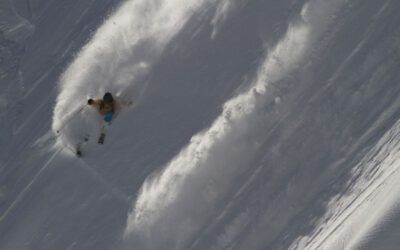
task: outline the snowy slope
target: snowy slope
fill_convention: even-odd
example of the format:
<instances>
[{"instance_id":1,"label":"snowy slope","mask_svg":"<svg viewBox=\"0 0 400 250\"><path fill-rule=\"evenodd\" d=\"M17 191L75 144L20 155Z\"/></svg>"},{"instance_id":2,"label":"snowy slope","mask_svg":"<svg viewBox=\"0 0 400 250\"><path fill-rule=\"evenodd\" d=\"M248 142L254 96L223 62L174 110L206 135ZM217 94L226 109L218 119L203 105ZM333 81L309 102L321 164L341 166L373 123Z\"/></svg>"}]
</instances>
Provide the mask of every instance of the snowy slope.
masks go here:
<instances>
[{"instance_id":1,"label":"snowy slope","mask_svg":"<svg viewBox=\"0 0 400 250\"><path fill-rule=\"evenodd\" d=\"M0 94L0 120L3 128L0 137L0 249L395 249L399 242L393 235L398 231L398 170L400 98L400 31L397 1L323 0L296 1L196 0L58 1L18 1L1 2L0 35L0 83L4 90ZM96 144L100 119L95 110L85 106L87 98L100 98L105 91L111 91L119 100L133 100L134 105L120 111L107 132L106 144ZM83 149L84 157L78 160L72 152L85 134L90 134L90 139ZM83 106L83 111L73 115Z\"/></svg>"}]
</instances>

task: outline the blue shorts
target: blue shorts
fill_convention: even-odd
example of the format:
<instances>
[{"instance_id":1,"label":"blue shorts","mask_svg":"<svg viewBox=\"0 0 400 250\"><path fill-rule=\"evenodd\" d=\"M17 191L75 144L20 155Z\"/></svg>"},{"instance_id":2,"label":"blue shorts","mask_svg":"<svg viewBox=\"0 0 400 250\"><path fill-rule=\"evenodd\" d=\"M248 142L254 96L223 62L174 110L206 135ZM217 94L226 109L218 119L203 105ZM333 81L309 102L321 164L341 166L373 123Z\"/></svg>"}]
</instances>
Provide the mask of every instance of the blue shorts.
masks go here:
<instances>
[{"instance_id":1,"label":"blue shorts","mask_svg":"<svg viewBox=\"0 0 400 250\"><path fill-rule=\"evenodd\" d=\"M108 123L110 123L112 121L113 113L114 112L110 111L104 114L104 121Z\"/></svg>"}]
</instances>

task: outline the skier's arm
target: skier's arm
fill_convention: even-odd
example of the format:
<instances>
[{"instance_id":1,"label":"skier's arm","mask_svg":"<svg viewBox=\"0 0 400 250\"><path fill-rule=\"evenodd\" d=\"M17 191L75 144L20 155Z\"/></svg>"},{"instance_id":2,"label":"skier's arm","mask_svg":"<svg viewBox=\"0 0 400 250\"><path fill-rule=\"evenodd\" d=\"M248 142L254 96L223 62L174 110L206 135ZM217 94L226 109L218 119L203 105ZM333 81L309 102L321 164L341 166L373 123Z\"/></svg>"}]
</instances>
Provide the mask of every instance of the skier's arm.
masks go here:
<instances>
[{"instance_id":1,"label":"skier's arm","mask_svg":"<svg viewBox=\"0 0 400 250\"><path fill-rule=\"evenodd\" d=\"M120 108L124 108L132 105L134 103L131 101L118 100L117 104Z\"/></svg>"},{"instance_id":2,"label":"skier's arm","mask_svg":"<svg viewBox=\"0 0 400 250\"><path fill-rule=\"evenodd\" d=\"M92 100L94 99L89 99L87 103L89 105L94 106L98 106L98 108L101 104L102 99L101 101L101 99Z\"/></svg>"}]
</instances>

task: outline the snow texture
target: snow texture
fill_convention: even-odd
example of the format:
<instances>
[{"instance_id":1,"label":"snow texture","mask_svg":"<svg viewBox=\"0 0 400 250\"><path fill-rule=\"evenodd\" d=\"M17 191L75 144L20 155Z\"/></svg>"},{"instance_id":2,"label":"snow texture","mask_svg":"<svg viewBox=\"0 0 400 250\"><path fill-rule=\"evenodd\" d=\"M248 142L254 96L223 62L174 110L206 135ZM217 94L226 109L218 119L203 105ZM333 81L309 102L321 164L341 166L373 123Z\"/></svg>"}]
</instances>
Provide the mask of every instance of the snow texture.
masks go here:
<instances>
[{"instance_id":1,"label":"snow texture","mask_svg":"<svg viewBox=\"0 0 400 250\"><path fill-rule=\"evenodd\" d=\"M70 0L16 0L0 2L0 131L0 249L136 249L140 250L179 249L397 249L399 228L400 106L400 3L392 0L377 1L347 0L285 0L281 1L215 0ZM113 122L108 127L104 146L97 144L102 118L96 110L86 104L88 98L101 98L105 92L111 92L118 101L133 101L133 105L118 109ZM90 140L82 145L83 158L75 157L76 146L82 143L86 135Z\"/></svg>"}]
</instances>

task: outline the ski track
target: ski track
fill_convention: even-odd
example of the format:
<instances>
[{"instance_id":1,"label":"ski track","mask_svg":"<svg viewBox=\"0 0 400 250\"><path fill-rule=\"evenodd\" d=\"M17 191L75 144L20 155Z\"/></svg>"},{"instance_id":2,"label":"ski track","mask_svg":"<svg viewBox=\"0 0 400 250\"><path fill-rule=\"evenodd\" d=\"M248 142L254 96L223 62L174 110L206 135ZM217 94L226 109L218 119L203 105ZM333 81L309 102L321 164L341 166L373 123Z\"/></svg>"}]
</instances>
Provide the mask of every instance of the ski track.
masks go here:
<instances>
[{"instance_id":1,"label":"ski track","mask_svg":"<svg viewBox=\"0 0 400 250\"><path fill-rule=\"evenodd\" d=\"M8 216L24 198L30 191L32 186L37 182L45 171L50 167L53 160L57 158L57 155L68 149L65 147L56 147L56 149L51 156L35 175L31 180L25 187L17 196L8 208L2 215L0 218L0 221L4 221ZM117 188L113 187L102 175L82 159L78 158L75 160L79 163L80 167L85 171L95 180L100 184L114 197L120 201L127 206L129 206L131 202L132 198ZM46 146L45 151L52 147L50 146Z\"/></svg>"},{"instance_id":2,"label":"ski track","mask_svg":"<svg viewBox=\"0 0 400 250\"><path fill-rule=\"evenodd\" d=\"M343 73L349 66L350 63L352 59L356 56L369 40L372 33L371 31L375 29L376 27L372 24L365 32L363 38L359 44L352 50L343 62L336 71L334 75L328 80L326 85L314 94L314 97L310 98L309 103L314 103L315 99L319 97L321 93L322 93L333 86L332 85ZM373 16L373 19L376 19L380 17L389 4L390 1L387 1L381 8L375 16Z\"/></svg>"},{"instance_id":3,"label":"ski track","mask_svg":"<svg viewBox=\"0 0 400 250\"><path fill-rule=\"evenodd\" d=\"M32 87L31 87L26 91L22 97L22 99L26 99L28 97L37 89L40 84L44 83L44 80L47 79L52 72L53 70L53 68L52 68L48 70L43 74L37 80L33 82Z\"/></svg>"},{"instance_id":4,"label":"ski track","mask_svg":"<svg viewBox=\"0 0 400 250\"><path fill-rule=\"evenodd\" d=\"M113 186L97 171L91 166L81 158L76 159L79 161L82 168L83 169L87 172L96 180L107 190L111 193L110 194L118 199L123 203L128 206L130 205L132 198L128 195L124 193L124 192Z\"/></svg>"},{"instance_id":5,"label":"ski track","mask_svg":"<svg viewBox=\"0 0 400 250\"><path fill-rule=\"evenodd\" d=\"M64 148L59 148L53 153L49 159L26 186L17 196L15 200L13 201L9 207L3 214L0 218L0 221L4 221L7 217L13 210L21 201L30 190L32 186L39 179L42 174L50 165L50 164L54 159L62 150Z\"/></svg>"},{"instance_id":6,"label":"ski track","mask_svg":"<svg viewBox=\"0 0 400 250\"><path fill-rule=\"evenodd\" d=\"M26 126L26 125L30 124L33 118L37 116L39 111L43 109L44 106L48 104L49 100L51 100L53 93L55 90L56 89L52 89L52 91L47 95L46 99L37 106L25 120L20 126L13 131L14 135L16 135L20 133Z\"/></svg>"},{"instance_id":7,"label":"ski track","mask_svg":"<svg viewBox=\"0 0 400 250\"><path fill-rule=\"evenodd\" d=\"M264 98L274 86L270 83L276 82L298 67L312 45L325 30L330 21L330 17L344 1L332 1L328 3L321 1L309 1L302 10L301 19L290 24L287 33L269 53L259 69L257 76L250 89L225 103L221 116L217 118L210 128L192 137L191 142L166 166L162 172L147 179L143 185L132 211L129 215L125 236L128 246L130 241L137 243L144 249L157 249L165 245L175 249L184 249L194 235L213 215L213 211L218 205L218 201L223 198L230 188L230 182L244 170L240 168L249 161L253 152L257 151L258 145L252 140L264 133L262 126L257 127L258 109L266 104ZM191 197L198 197L194 203Z\"/></svg>"}]
</instances>

